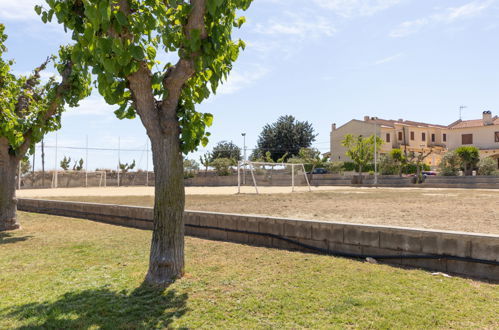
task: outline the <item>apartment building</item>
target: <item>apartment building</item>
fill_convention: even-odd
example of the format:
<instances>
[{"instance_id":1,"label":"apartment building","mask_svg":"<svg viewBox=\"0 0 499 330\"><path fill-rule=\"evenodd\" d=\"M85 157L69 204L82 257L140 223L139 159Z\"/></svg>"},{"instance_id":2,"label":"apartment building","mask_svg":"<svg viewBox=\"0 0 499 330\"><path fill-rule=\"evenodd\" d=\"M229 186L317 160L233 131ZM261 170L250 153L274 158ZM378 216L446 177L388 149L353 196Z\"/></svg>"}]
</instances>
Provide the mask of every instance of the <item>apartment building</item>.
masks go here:
<instances>
[{"instance_id":1,"label":"apartment building","mask_svg":"<svg viewBox=\"0 0 499 330\"><path fill-rule=\"evenodd\" d=\"M347 134L369 136L375 134L384 141L379 153L386 154L396 148L401 149L407 152L433 152L424 161L429 165L435 168L440 162L443 155L449 150L453 150L459 147L468 145L477 147L480 151L480 157L491 157L497 160L497 166L499 170L499 116L492 116L492 111L484 111L481 119L467 120L458 120L447 126L431 124L400 119L396 120L390 120L364 116L364 120L353 119L338 128L332 123L330 141L330 156L332 161L351 161L346 155L346 148L342 146L341 142Z\"/></svg>"}]
</instances>

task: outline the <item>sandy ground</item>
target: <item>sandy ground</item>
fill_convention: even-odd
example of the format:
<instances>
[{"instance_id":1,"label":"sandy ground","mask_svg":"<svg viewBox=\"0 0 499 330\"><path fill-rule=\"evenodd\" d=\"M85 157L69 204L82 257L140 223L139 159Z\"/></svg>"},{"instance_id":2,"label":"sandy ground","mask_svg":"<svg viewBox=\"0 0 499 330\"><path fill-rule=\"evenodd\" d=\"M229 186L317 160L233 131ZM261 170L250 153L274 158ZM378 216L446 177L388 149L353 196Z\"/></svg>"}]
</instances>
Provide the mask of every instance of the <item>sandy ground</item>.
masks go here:
<instances>
[{"instance_id":1,"label":"sandy ground","mask_svg":"<svg viewBox=\"0 0 499 330\"><path fill-rule=\"evenodd\" d=\"M37 189L17 190L17 196L23 198L57 197L82 196L154 196L154 187L134 187L100 187L78 188ZM225 186L221 187L186 187L186 195L232 195L238 193L238 188L233 186ZM283 193L291 193L291 187L258 187L260 193L268 194ZM312 187L312 191L326 191L334 189L344 189L344 187ZM255 187L241 187L241 193L255 194ZM308 191L308 187L295 187L295 191L300 192L304 192Z\"/></svg>"},{"instance_id":2,"label":"sandy ground","mask_svg":"<svg viewBox=\"0 0 499 330\"><path fill-rule=\"evenodd\" d=\"M396 226L499 234L499 190L391 188L315 187L311 194L301 187L302 192L290 193L290 187L262 187L258 196L249 187L245 187L243 194L236 195L237 187L187 187L186 209L245 214L253 214L294 218ZM153 202L153 189L149 187L86 188L39 190L23 190L18 193L18 197L27 197L48 198L119 204L152 206Z\"/></svg>"}]
</instances>

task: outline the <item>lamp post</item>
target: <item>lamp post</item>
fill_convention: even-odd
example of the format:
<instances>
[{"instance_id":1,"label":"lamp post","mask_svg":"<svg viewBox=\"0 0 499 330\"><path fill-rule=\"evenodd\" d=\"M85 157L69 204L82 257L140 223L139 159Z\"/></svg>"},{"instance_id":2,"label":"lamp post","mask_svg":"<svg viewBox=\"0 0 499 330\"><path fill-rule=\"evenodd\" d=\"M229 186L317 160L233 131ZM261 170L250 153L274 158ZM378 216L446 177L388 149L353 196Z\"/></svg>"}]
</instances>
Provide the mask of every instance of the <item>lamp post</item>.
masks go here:
<instances>
[{"instance_id":1,"label":"lamp post","mask_svg":"<svg viewBox=\"0 0 499 330\"><path fill-rule=\"evenodd\" d=\"M246 170L245 172L246 163L245 165L246 159L246 146L245 142L246 132L245 134L244 132L240 134L243 136L243 184L245 184L245 176Z\"/></svg>"},{"instance_id":2,"label":"lamp post","mask_svg":"<svg viewBox=\"0 0 499 330\"><path fill-rule=\"evenodd\" d=\"M377 162L377 125L376 120L379 118L375 117L370 118L373 120L374 126L374 183L375 185L378 184Z\"/></svg>"}]
</instances>

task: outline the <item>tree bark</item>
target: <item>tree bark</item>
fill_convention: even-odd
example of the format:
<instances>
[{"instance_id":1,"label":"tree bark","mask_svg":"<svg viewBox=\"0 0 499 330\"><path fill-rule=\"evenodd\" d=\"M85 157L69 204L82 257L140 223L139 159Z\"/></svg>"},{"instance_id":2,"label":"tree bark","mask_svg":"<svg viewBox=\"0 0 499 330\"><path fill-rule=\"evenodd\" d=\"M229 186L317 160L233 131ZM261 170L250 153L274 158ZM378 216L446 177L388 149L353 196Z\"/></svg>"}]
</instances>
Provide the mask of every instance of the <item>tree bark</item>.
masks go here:
<instances>
[{"instance_id":1,"label":"tree bark","mask_svg":"<svg viewBox=\"0 0 499 330\"><path fill-rule=\"evenodd\" d=\"M154 227L151 245L149 267L145 282L151 285L165 287L183 275L184 271L184 221L183 217L185 202L185 196L183 176L183 164L178 129L166 131L158 135L150 134L155 175Z\"/></svg>"},{"instance_id":2,"label":"tree bark","mask_svg":"<svg viewBox=\"0 0 499 330\"><path fill-rule=\"evenodd\" d=\"M16 189L16 182L18 162L16 158L8 154L8 147L6 147L6 143L1 143L0 150L0 231L13 230L20 228L16 215L17 208Z\"/></svg>"}]
</instances>

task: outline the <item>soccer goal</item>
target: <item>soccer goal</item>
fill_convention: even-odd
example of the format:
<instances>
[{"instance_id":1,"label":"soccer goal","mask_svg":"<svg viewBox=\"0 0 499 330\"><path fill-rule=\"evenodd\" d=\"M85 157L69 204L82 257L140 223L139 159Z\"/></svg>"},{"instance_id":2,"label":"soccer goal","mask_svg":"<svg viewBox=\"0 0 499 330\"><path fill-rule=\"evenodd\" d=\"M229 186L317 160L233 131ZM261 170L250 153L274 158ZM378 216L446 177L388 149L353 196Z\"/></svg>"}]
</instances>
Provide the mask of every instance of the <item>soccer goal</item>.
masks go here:
<instances>
[{"instance_id":1,"label":"soccer goal","mask_svg":"<svg viewBox=\"0 0 499 330\"><path fill-rule=\"evenodd\" d=\"M290 186L293 193L295 191L297 186L306 186L310 192L311 189L310 185L304 164L300 163L279 163L261 162L239 161L237 166L238 182L238 193L241 193L241 186L251 185L255 187L255 191L258 195L259 191L258 188L262 186Z\"/></svg>"}]
</instances>

